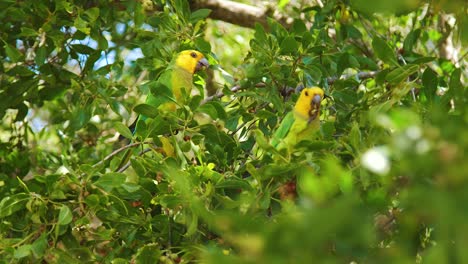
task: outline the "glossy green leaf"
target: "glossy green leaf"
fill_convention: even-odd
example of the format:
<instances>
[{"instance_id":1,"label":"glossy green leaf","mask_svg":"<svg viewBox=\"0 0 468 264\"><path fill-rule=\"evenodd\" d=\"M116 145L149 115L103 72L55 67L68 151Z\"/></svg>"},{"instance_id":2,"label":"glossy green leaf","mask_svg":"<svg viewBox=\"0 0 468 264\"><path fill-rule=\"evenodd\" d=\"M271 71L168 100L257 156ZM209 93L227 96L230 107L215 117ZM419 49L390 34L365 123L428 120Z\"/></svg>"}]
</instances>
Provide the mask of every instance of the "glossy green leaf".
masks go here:
<instances>
[{"instance_id":1,"label":"glossy green leaf","mask_svg":"<svg viewBox=\"0 0 468 264\"><path fill-rule=\"evenodd\" d=\"M65 205L64 205L60 208L59 212L58 221L57 220L58 225L67 225L72 222L73 217L72 213L69 207Z\"/></svg>"},{"instance_id":2,"label":"glossy green leaf","mask_svg":"<svg viewBox=\"0 0 468 264\"><path fill-rule=\"evenodd\" d=\"M136 106L135 106L133 110L137 113L142 115L144 116L151 117L153 118L157 116L159 112L158 113L158 108L151 105L145 104L140 104Z\"/></svg>"},{"instance_id":3,"label":"glossy green leaf","mask_svg":"<svg viewBox=\"0 0 468 264\"><path fill-rule=\"evenodd\" d=\"M16 194L4 197L0 202L0 218L3 218L11 215L20 210L24 209L25 204L29 201L30 197L28 194L22 193L18 193Z\"/></svg>"},{"instance_id":4,"label":"glossy green leaf","mask_svg":"<svg viewBox=\"0 0 468 264\"><path fill-rule=\"evenodd\" d=\"M125 137L129 139L132 139L133 137L133 135L129 128L120 122L115 122L113 125L115 129L116 129L118 133Z\"/></svg>"}]
</instances>

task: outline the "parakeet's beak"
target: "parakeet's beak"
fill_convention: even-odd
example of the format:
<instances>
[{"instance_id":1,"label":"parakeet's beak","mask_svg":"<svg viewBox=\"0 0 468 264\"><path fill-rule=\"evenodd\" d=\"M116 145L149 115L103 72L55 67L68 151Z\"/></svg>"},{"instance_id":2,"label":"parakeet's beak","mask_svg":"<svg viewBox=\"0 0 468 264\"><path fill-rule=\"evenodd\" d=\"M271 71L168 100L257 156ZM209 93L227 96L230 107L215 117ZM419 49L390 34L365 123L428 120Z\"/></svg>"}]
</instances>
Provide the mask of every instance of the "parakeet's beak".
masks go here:
<instances>
[{"instance_id":1,"label":"parakeet's beak","mask_svg":"<svg viewBox=\"0 0 468 264\"><path fill-rule=\"evenodd\" d=\"M209 63L207 59L205 58L203 58L199 60L196 65L195 71L198 71L203 70L209 67Z\"/></svg>"},{"instance_id":2,"label":"parakeet's beak","mask_svg":"<svg viewBox=\"0 0 468 264\"><path fill-rule=\"evenodd\" d=\"M316 119L320 112L320 108L321 100L322 100L321 96L317 94L318 95L314 95L311 101L311 106L309 114L309 123Z\"/></svg>"},{"instance_id":3,"label":"parakeet's beak","mask_svg":"<svg viewBox=\"0 0 468 264\"><path fill-rule=\"evenodd\" d=\"M315 94L312 100L312 107L315 108L320 105L322 99L320 95L317 94L316 96Z\"/></svg>"}]
</instances>

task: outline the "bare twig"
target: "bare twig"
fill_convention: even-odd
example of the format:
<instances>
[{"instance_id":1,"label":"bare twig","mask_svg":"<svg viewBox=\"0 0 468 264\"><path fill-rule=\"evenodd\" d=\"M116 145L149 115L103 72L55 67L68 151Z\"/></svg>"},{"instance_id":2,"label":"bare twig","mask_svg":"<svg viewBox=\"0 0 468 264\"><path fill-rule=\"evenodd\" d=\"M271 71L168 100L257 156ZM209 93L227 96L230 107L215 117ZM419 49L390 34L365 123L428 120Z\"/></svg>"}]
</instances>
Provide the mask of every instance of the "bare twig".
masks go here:
<instances>
[{"instance_id":1,"label":"bare twig","mask_svg":"<svg viewBox=\"0 0 468 264\"><path fill-rule=\"evenodd\" d=\"M102 160L93 165L92 166L92 167L96 167L100 165L106 161L110 159L119 153L125 150L139 145L144 144L144 142L136 142L124 146L118 149L117 149L107 156Z\"/></svg>"},{"instance_id":2,"label":"bare twig","mask_svg":"<svg viewBox=\"0 0 468 264\"><path fill-rule=\"evenodd\" d=\"M339 77L333 77L327 78L327 81L329 85L331 85L336 81L340 79L347 79L352 77L356 77L358 79L367 79L375 77L376 75L379 71L371 71L369 72L360 72L356 74L351 74L343 75Z\"/></svg>"},{"instance_id":3,"label":"bare twig","mask_svg":"<svg viewBox=\"0 0 468 264\"><path fill-rule=\"evenodd\" d=\"M210 101L211 101L216 98L216 99L220 98L224 96L224 93L222 91L218 91L218 92L211 96L206 97L203 101L202 99L201 105L205 104ZM239 85L235 85L229 90L234 93L238 92L241 88L241 86Z\"/></svg>"},{"instance_id":4,"label":"bare twig","mask_svg":"<svg viewBox=\"0 0 468 264\"><path fill-rule=\"evenodd\" d=\"M116 171L120 173L125 171L131 164L131 163L129 160L127 163L118 170ZM152 150L152 148L147 148L145 149L138 154L138 156L140 156Z\"/></svg>"}]
</instances>

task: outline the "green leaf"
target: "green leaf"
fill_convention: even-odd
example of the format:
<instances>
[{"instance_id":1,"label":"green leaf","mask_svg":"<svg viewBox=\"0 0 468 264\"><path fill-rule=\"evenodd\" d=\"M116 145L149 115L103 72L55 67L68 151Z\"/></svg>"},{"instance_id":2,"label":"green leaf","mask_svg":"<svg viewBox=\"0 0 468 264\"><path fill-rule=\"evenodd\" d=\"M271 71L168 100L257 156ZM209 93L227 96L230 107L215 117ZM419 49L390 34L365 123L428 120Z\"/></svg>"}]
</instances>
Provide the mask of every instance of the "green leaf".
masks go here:
<instances>
[{"instance_id":1,"label":"green leaf","mask_svg":"<svg viewBox=\"0 0 468 264\"><path fill-rule=\"evenodd\" d=\"M31 246L30 244L26 244L26 245L19 246L14 252L14 258L19 259L29 256L31 253Z\"/></svg>"},{"instance_id":2,"label":"green leaf","mask_svg":"<svg viewBox=\"0 0 468 264\"><path fill-rule=\"evenodd\" d=\"M345 25L345 28L347 32L347 35L351 38L356 39L360 39L362 38L362 34L361 33L355 26L351 25Z\"/></svg>"},{"instance_id":3,"label":"green leaf","mask_svg":"<svg viewBox=\"0 0 468 264\"><path fill-rule=\"evenodd\" d=\"M47 57L47 50L46 46L40 46L36 51L35 63L39 66L43 65Z\"/></svg>"},{"instance_id":4,"label":"green leaf","mask_svg":"<svg viewBox=\"0 0 468 264\"><path fill-rule=\"evenodd\" d=\"M207 103L207 104L202 105L197 109L197 113L198 112L204 113L208 115L213 119L217 119L218 117L217 111L215 107L212 105Z\"/></svg>"},{"instance_id":5,"label":"green leaf","mask_svg":"<svg viewBox=\"0 0 468 264\"><path fill-rule=\"evenodd\" d=\"M157 116L159 113L159 112L158 108L151 105L145 104L140 104L136 106L135 106L133 110L137 113L144 116L153 118Z\"/></svg>"},{"instance_id":6,"label":"green leaf","mask_svg":"<svg viewBox=\"0 0 468 264\"><path fill-rule=\"evenodd\" d=\"M419 58L418 58L412 61L408 60L408 62L411 62L413 64L423 64L434 61L435 60L437 59L434 57L421 57Z\"/></svg>"},{"instance_id":7,"label":"green leaf","mask_svg":"<svg viewBox=\"0 0 468 264\"><path fill-rule=\"evenodd\" d=\"M209 14L213 11L209 9L199 9L190 14L190 21L191 23L195 23L199 21L200 20L204 19L209 16Z\"/></svg>"},{"instance_id":8,"label":"green leaf","mask_svg":"<svg viewBox=\"0 0 468 264\"><path fill-rule=\"evenodd\" d=\"M95 185L100 187L106 191L109 192L113 189L120 186L121 185L126 182L126 175L122 173L112 172L104 175L99 178L95 183Z\"/></svg>"},{"instance_id":9,"label":"green leaf","mask_svg":"<svg viewBox=\"0 0 468 264\"><path fill-rule=\"evenodd\" d=\"M63 206L60 208L58 220L58 225L67 225L72 222L73 217L72 213L69 207L65 205L61 205Z\"/></svg>"},{"instance_id":10,"label":"green leaf","mask_svg":"<svg viewBox=\"0 0 468 264\"><path fill-rule=\"evenodd\" d=\"M349 141L352 146L357 150L359 150L361 145L362 137L358 122L353 122L353 125L350 131L349 136Z\"/></svg>"},{"instance_id":11,"label":"green leaf","mask_svg":"<svg viewBox=\"0 0 468 264\"><path fill-rule=\"evenodd\" d=\"M130 162L132 167L138 175L143 176L141 175L145 175L146 171L146 170L144 166L139 160L135 159L131 159Z\"/></svg>"},{"instance_id":12,"label":"green leaf","mask_svg":"<svg viewBox=\"0 0 468 264\"><path fill-rule=\"evenodd\" d=\"M386 81L393 85L397 85L405 80L411 75L415 73L419 70L419 66L414 64L408 64L401 67L399 67L393 70L386 75Z\"/></svg>"},{"instance_id":13,"label":"green leaf","mask_svg":"<svg viewBox=\"0 0 468 264\"><path fill-rule=\"evenodd\" d=\"M21 34L20 32L19 36L31 37L34 37L38 35L38 32L31 28L26 27L22 27L21 30Z\"/></svg>"},{"instance_id":14,"label":"green leaf","mask_svg":"<svg viewBox=\"0 0 468 264\"><path fill-rule=\"evenodd\" d=\"M16 212L25 208L26 203L29 201L30 197L28 194L23 193L19 193L17 194L16 194L4 197L0 202L0 218L3 218L7 216L11 215Z\"/></svg>"},{"instance_id":15,"label":"green leaf","mask_svg":"<svg viewBox=\"0 0 468 264\"><path fill-rule=\"evenodd\" d=\"M292 27L294 31L294 33L298 34L302 34L306 32L307 32L307 28L305 24L302 20L296 19L295 19Z\"/></svg>"},{"instance_id":16,"label":"green leaf","mask_svg":"<svg viewBox=\"0 0 468 264\"><path fill-rule=\"evenodd\" d=\"M113 126L117 131L119 133L123 136L129 139L132 139L133 137L133 135L129 128L125 125L120 122L114 122Z\"/></svg>"},{"instance_id":17,"label":"green leaf","mask_svg":"<svg viewBox=\"0 0 468 264\"><path fill-rule=\"evenodd\" d=\"M293 36L288 36L281 42L280 49L283 54L296 54L298 51L299 47L298 43Z\"/></svg>"},{"instance_id":18,"label":"green leaf","mask_svg":"<svg viewBox=\"0 0 468 264\"><path fill-rule=\"evenodd\" d=\"M89 23L93 23L99 18L100 10L98 7L93 7L89 9L84 13L87 16L88 20Z\"/></svg>"},{"instance_id":19,"label":"green leaf","mask_svg":"<svg viewBox=\"0 0 468 264\"><path fill-rule=\"evenodd\" d=\"M415 30L410 32L405 39L403 44L403 48L406 54L407 53L411 53L413 49L413 46L416 44L421 32L421 28L420 30L419 28Z\"/></svg>"},{"instance_id":20,"label":"green leaf","mask_svg":"<svg viewBox=\"0 0 468 264\"><path fill-rule=\"evenodd\" d=\"M88 23L80 17L78 16L74 21L74 25L76 28L77 29L87 35L91 34L90 33L90 28L88 27Z\"/></svg>"},{"instance_id":21,"label":"green leaf","mask_svg":"<svg viewBox=\"0 0 468 264\"><path fill-rule=\"evenodd\" d=\"M422 76L422 81L424 89L423 91L426 96L431 102L435 96L437 90L438 84L438 80L437 75L431 68L427 67Z\"/></svg>"},{"instance_id":22,"label":"green leaf","mask_svg":"<svg viewBox=\"0 0 468 264\"><path fill-rule=\"evenodd\" d=\"M145 16L145 11L142 5L143 4L139 2L135 2L135 9L133 13L134 13L133 20L134 18L135 26L140 28L143 23L146 15Z\"/></svg>"},{"instance_id":23,"label":"green leaf","mask_svg":"<svg viewBox=\"0 0 468 264\"><path fill-rule=\"evenodd\" d=\"M43 257L45 252L48 247L47 235L48 234L44 233L32 243L31 248L31 249L33 253L36 258L41 258Z\"/></svg>"},{"instance_id":24,"label":"green leaf","mask_svg":"<svg viewBox=\"0 0 468 264\"><path fill-rule=\"evenodd\" d=\"M376 36L377 37L374 37L372 42L372 46L375 52L376 56L384 62L391 65L398 65L398 63L396 59L395 53L393 50L385 40L381 38Z\"/></svg>"},{"instance_id":25,"label":"green leaf","mask_svg":"<svg viewBox=\"0 0 468 264\"><path fill-rule=\"evenodd\" d=\"M100 199L99 195L95 194L91 194L86 197L85 200L86 205L87 205L91 208L96 208L100 203Z\"/></svg>"},{"instance_id":26,"label":"green leaf","mask_svg":"<svg viewBox=\"0 0 468 264\"><path fill-rule=\"evenodd\" d=\"M84 109L77 109L76 112L74 112L71 120L69 121L71 122L70 127L71 130L76 131L82 128L88 122L91 117L91 113L88 111L91 109L87 108L82 108Z\"/></svg>"},{"instance_id":27,"label":"green leaf","mask_svg":"<svg viewBox=\"0 0 468 264\"><path fill-rule=\"evenodd\" d=\"M24 66L20 65L17 65L6 72L10 75L17 75L25 77L29 76L33 76L34 74L35 73L28 68Z\"/></svg>"},{"instance_id":28,"label":"green leaf","mask_svg":"<svg viewBox=\"0 0 468 264\"><path fill-rule=\"evenodd\" d=\"M305 74L306 79L304 81L307 86L311 86L310 85L319 83L322 77L322 72L319 67L318 67L314 65L309 65L304 69L306 70L304 76ZM308 80L308 79L310 79L309 83Z\"/></svg>"},{"instance_id":29,"label":"green leaf","mask_svg":"<svg viewBox=\"0 0 468 264\"><path fill-rule=\"evenodd\" d=\"M462 69L458 68L457 69L453 71L450 77L449 86L449 88L454 90L461 91L463 90L463 86L461 82L461 70Z\"/></svg>"},{"instance_id":30,"label":"green leaf","mask_svg":"<svg viewBox=\"0 0 468 264\"><path fill-rule=\"evenodd\" d=\"M258 42L260 45L268 43L267 42L267 36L264 29L262 25L256 22L255 25L255 27L254 40Z\"/></svg>"},{"instance_id":31,"label":"green leaf","mask_svg":"<svg viewBox=\"0 0 468 264\"><path fill-rule=\"evenodd\" d=\"M10 45L5 42L4 46L7 57L12 61L10 62L17 62L21 60L22 56L23 56L21 52L14 47Z\"/></svg>"},{"instance_id":32,"label":"green leaf","mask_svg":"<svg viewBox=\"0 0 468 264\"><path fill-rule=\"evenodd\" d=\"M160 247L157 243L153 243L151 244L147 244L139 248L137 254L136 252L135 262L138 263L161 263L160 258L162 254L161 252Z\"/></svg>"},{"instance_id":33,"label":"green leaf","mask_svg":"<svg viewBox=\"0 0 468 264\"><path fill-rule=\"evenodd\" d=\"M100 51L96 51L92 53L88 56L88 57L86 61L85 66L83 69L83 73L90 74L89 72L93 70L94 66L94 65L96 62L101 56L101 52Z\"/></svg>"}]
</instances>

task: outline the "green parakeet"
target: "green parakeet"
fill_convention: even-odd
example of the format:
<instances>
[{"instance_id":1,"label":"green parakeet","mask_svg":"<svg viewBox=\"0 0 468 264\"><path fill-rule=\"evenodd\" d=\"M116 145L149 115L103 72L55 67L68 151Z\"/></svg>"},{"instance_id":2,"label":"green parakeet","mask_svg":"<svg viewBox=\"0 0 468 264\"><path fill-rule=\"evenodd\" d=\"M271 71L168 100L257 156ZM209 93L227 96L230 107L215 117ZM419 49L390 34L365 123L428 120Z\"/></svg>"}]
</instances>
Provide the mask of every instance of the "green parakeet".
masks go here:
<instances>
[{"instance_id":1,"label":"green parakeet","mask_svg":"<svg viewBox=\"0 0 468 264\"><path fill-rule=\"evenodd\" d=\"M286 115L276 132L274 134L271 143L277 150L284 148L291 150L294 146L302 140L312 137L315 132L320 128L320 106L324 96L324 91L318 87L314 87L310 88L305 88L302 90L293 110Z\"/></svg>"},{"instance_id":2,"label":"green parakeet","mask_svg":"<svg viewBox=\"0 0 468 264\"><path fill-rule=\"evenodd\" d=\"M160 76L157 81L155 90L161 93L159 96L152 93L148 94L145 104L159 108L161 110L169 112L174 112L179 107L187 103L187 99L191 93L193 85L193 74L198 71L206 69L209 65L208 61L203 54L195 50L184 50L177 54L171 61L168 66ZM130 158L132 151L128 150L125 154L117 170L119 170L127 163ZM162 138L163 148L168 149L172 148L167 138ZM147 116L140 115L135 123L135 124L140 120L146 120Z\"/></svg>"}]
</instances>

